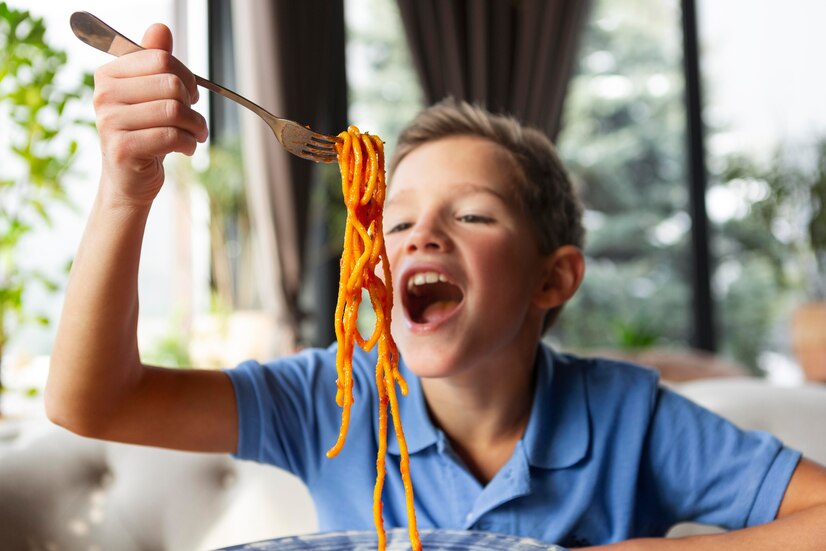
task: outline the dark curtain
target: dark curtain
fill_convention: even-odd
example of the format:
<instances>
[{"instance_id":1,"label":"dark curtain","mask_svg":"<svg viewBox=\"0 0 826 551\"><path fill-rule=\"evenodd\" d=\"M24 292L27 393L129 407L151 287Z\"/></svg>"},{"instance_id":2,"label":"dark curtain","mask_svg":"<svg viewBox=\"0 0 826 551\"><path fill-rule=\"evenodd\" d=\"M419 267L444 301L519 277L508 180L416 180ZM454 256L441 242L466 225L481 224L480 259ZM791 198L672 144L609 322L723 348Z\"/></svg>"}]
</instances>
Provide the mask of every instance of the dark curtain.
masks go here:
<instances>
[{"instance_id":1,"label":"dark curtain","mask_svg":"<svg viewBox=\"0 0 826 551\"><path fill-rule=\"evenodd\" d=\"M347 127L347 93L344 50L345 46L344 10L343 0L273 0L274 9L273 33L277 43L279 78L273 85L280 87L284 110L283 115L324 133L334 135ZM289 160L295 212L298 235L305 235L307 230L309 202L316 165L291 155Z\"/></svg>"},{"instance_id":2,"label":"dark curtain","mask_svg":"<svg viewBox=\"0 0 826 551\"><path fill-rule=\"evenodd\" d=\"M310 126L319 132L334 135L347 128L347 90L345 62L344 0L273 0L274 20L272 25L278 56L279 76L273 85L280 87L283 100L283 115ZM322 253L328 250L326 225L328 216L310 216L312 192L318 185L324 185L322 171L326 168L287 154L289 177L287 181L292 187L293 205L281 205L282 209L293 209L295 232L278 232L295 235L292 243L278 242L279 251L289 250L300 261L296 269L285 266L283 282L289 307L297 324L304 317L299 305L299 291L303 281L311 281L308 309L311 313L310 323L296 330L300 340L310 345L325 346L335 339L333 322L338 280L338 258L329 259ZM276 214L276 222L290 218Z\"/></svg>"},{"instance_id":3,"label":"dark curtain","mask_svg":"<svg viewBox=\"0 0 826 551\"><path fill-rule=\"evenodd\" d=\"M397 0L416 68L428 103L434 103L447 96L479 103L493 111L510 113L523 122L542 129L554 140L558 133L564 97L573 66L574 55L589 3L585 0Z\"/></svg>"}]
</instances>

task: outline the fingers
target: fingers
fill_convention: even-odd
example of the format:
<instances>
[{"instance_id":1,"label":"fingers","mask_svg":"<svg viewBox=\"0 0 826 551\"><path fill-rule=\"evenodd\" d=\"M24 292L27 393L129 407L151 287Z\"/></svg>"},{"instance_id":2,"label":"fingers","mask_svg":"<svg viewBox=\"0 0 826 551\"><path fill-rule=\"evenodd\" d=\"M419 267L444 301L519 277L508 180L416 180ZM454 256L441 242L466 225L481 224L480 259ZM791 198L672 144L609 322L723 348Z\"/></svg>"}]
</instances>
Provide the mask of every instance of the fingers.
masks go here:
<instances>
[{"instance_id":1,"label":"fingers","mask_svg":"<svg viewBox=\"0 0 826 551\"><path fill-rule=\"evenodd\" d=\"M178 152L188 155L193 155L197 146L197 141L193 135L178 128L170 127L155 127L116 134L112 139L111 147L104 148L104 154L107 161L111 161L125 168L131 169L142 164L144 160L160 158L172 152Z\"/></svg>"},{"instance_id":2,"label":"fingers","mask_svg":"<svg viewBox=\"0 0 826 551\"><path fill-rule=\"evenodd\" d=\"M208 135L207 124L203 116L190 108L182 102L174 99L162 99L133 105L122 105L115 108L104 109L98 116L98 126L107 132L129 131L168 127L179 129L191 135L196 142L205 142Z\"/></svg>"},{"instance_id":3,"label":"fingers","mask_svg":"<svg viewBox=\"0 0 826 551\"><path fill-rule=\"evenodd\" d=\"M109 94L109 99L116 103L132 105L163 99L177 100L187 106L192 104L190 93L183 81L177 75L169 74L156 74L146 76L118 79L116 84L117 90L113 87L109 89L100 89L98 96Z\"/></svg>"},{"instance_id":4,"label":"fingers","mask_svg":"<svg viewBox=\"0 0 826 551\"><path fill-rule=\"evenodd\" d=\"M206 140L208 133L206 121L203 116L191 108L190 94L183 82L177 75L166 73L136 77L124 78L101 77L96 79L96 85L94 101L97 117L97 125L102 141L107 142L109 136L117 133L154 128L176 128L191 135L186 141L202 142Z\"/></svg>"},{"instance_id":5,"label":"fingers","mask_svg":"<svg viewBox=\"0 0 826 551\"><path fill-rule=\"evenodd\" d=\"M139 77L165 75L171 75L179 79L189 94L190 103L197 103L199 96L194 74L176 58L166 51L159 49L140 51L123 56L99 68L95 75L95 82L96 94L100 84L109 79L131 79ZM143 87L140 81L131 81L132 86L138 84ZM147 80L146 85L152 84Z\"/></svg>"},{"instance_id":6,"label":"fingers","mask_svg":"<svg viewBox=\"0 0 826 551\"><path fill-rule=\"evenodd\" d=\"M129 159L145 161L143 155L162 156L173 151L192 153L196 143L206 141L208 133L205 119L190 107L199 97L194 75L181 62L171 55L172 35L166 26L156 23L146 31L142 43L148 49L123 56L102 67L96 72L94 102L102 144L110 159L120 159L127 164ZM148 140L152 143L141 144L140 140Z\"/></svg>"},{"instance_id":7,"label":"fingers","mask_svg":"<svg viewBox=\"0 0 826 551\"><path fill-rule=\"evenodd\" d=\"M101 67L95 72L95 88L93 101L96 113L103 161L101 180L101 190L120 202L127 201L143 206L151 204L164 182L163 160L167 154L177 152L192 156L198 143L207 140L208 131L204 117L191 108L199 96L195 77L187 67L172 55L172 34L165 25L155 24L147 30L142 40L143 50L124 55Z\"/></svg>"}]
</instances>

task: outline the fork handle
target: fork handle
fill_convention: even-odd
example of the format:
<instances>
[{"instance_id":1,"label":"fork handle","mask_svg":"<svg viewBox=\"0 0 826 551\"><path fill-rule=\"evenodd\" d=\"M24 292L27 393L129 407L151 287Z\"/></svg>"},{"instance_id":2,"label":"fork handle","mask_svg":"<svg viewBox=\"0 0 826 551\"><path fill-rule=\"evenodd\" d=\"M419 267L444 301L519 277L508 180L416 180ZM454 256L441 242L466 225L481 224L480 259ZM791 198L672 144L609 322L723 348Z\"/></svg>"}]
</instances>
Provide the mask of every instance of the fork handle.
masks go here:
<instances>
[{"instance_id":1,"label":"fork handle","mask_svg":"<svg viewBox=\"0 0 826 551\"><path fill-rule=\"evenodd\" d=\"M143 50L144 48L123 35L95 16L87 12L81 11L73 13L70 19L70 25L75 35L83 42L103 52L118 57L131 53ZM197 84L252 110L267 121L275 117L260 106L238 94L198 75L194 75Z\"/></svg>"}]
</instances>

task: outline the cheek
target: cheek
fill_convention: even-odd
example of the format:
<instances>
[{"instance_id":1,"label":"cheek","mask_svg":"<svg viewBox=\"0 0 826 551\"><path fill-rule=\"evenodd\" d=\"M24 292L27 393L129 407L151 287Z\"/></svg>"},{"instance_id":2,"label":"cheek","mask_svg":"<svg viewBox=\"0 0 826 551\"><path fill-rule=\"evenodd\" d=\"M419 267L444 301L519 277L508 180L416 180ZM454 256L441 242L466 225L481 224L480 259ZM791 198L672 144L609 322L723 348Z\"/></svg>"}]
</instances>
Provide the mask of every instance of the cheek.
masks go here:
<instances>
[{"instance_id":1,"label":"cheek","mask_svg":"<svg viewBox=\"0 0 826 551\"><path fill-rule=\"evenodd\" d=\"M390 265L391 272L396 265L399 258L399 254L401 250L401 239L394 235L389 236L385 236L384 241L386 255Z\"/></svg>"},{"instance_id":2,"label":"cheek","mask_svg":"<svg viewBox=\"0 0 826 551\"><path fill-rule=\"evenodd\" d=\"M487 240L483 245L477 248L474 264L471 268L480 277L480 281L484 287L491 304L503 305L520 303L524 301L534 288L538 271L536 256L528 246L529 244L516 240L511 236L498 236Z\"/></svg>"},{"instance_id":3,"label":"cheek","mask_svg":"<svg viewBox=\"0 0 826 551\"><path fill-rule=\"evenodd\" d=\"M398 237L389 239L385 236L385 245L386 259L389 265L391 276L393 289L390 290L394 293L394 309L396 308L395 304L401 300L401 297L395 295L397 286L396 287L396 282L399 276L397 272L398 263L400 256L400 246ZM383 269L380 263L377 268L379 277L383 278Z\"/></svg>"},{"instance_id":4,"label":"cheek","mask_svg":"<svg viewBox=\"0 0 826 551\"><path fill-rule=\"evenodd\" d=\"M519 269L525 263L525 259L522 244L512 236L508 235L489 235L477 240L472 246L476 252L475 257L476 261L480 266L484 266L496 271L501 271L513 268Z\"/></svg>"}]
</instances>

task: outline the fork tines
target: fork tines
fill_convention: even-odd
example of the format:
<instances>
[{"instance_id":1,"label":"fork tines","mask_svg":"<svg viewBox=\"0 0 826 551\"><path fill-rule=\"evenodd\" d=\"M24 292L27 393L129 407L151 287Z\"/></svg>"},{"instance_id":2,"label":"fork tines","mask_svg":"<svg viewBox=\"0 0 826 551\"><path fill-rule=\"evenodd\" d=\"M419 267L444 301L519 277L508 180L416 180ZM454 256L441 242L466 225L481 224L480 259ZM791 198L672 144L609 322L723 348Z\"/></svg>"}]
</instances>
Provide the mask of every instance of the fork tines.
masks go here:
<instances>
[{"instance_id":1,"label":"fork tines","mask_svg":"<svg viewBox=\"0 0 826 551\"><path fill-rule=\"evenodd\" d=\"M313 133L308 141L304 145L306 146L302 149L302 153L311 157L318 158L312 160L319 160L323 162L331 162L336 160L337 156L335 149L335 145L339 139L314 133Z\"/></svg>"}]
</instances>

